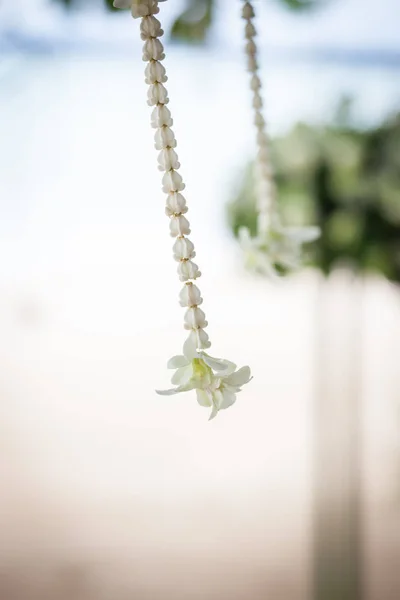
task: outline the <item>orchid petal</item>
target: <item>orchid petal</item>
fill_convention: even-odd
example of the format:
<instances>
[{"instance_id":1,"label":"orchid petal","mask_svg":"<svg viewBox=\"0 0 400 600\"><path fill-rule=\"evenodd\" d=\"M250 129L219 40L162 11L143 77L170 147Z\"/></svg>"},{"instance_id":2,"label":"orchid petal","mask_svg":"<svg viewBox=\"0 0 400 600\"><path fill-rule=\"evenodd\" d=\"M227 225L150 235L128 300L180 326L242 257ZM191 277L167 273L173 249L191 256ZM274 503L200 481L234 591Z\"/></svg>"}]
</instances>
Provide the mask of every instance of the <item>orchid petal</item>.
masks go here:
<instances>
[{"instance_id":1,"label":"orchid petal","mask_svg":"<svg viewBox=\"0 0 400 600\"><path fill-rule=\"evenodd\" d=\"M314 241L320 236L320 228L315 226L311 226L309 227L299 227L297 228L293 227L289 227L285 229L285 235L298 244L306 243Z\"/></svg>"},{"instance_id":2,"label":"orchid petal","mask_svg":"<svg viewBox=\"0 0 400 600\"><path fill-rule=\"evenodd\" d=\"M167 366L168 369L177 369L183 367L184 367L190 364L188 359L184 356L182 355L178 355L174 356L168 361Z\"/></svg>"},{"instance_id":3,"label":"orchid petal","mask_svg":"<svg viewBox=\"0 0 400 600\"><path fill-rule=\"evenodd\" d=\"M224 375L229 370L233 367L232 373L236 369L236 365L235 365L229 361L222 359L214 358L210 356L203 352L202 357L205 363L212 369L217 372L223 372Z\"/></svg>"},{"instance_id":4,"label":"orchid petal","mask_svg":"<svg viewBox=\"0 0 400 600\"><path fill-rule=\"evenodd\" d=\"M212 402L209 396L205 390L197 389L196 392L197 396L197 400L200 406L207 407L208 407L212 406Z\"/></svg>"},{"instance_id":5,"label":"orchid petal","mask_svg":"<svg viewBox=\"0 0 400 600\"><path fill-rule=\"evenodd\" d=\"M221 390L220 389L216 389L213 393L213 400L214 404L217 408L219 410L223 402L223 394Z\"/></svg>"},{"instance_id":6,"label":"orchid petal","mask_svg":"<svg viewBox=\"0 0 400 600\"><path fill-rule=\"evenodd\" d=\"M191 361L196 358L199 358L200 356L197 351L196 345L194 340L192 336L189 336L185 342L183 346L183 351L184 355L188 361Z\"/></svg>"},{"instance_id":7,"label":"orchid petal","mask_svg":"<svg viewBox=\"0 0 400 600\"><path fill-rule=\"evenodd\" d=\"M193 368L191 364L188 365L177 369L177 370L174 374L171 380L171 383L176 384L183 385L187 384L190 380L193 374Z\"/></svg>"},{"instance_id":8,"label":"orchid petal","mask_svg":"<svg viewBox=\"0 0 400 600\"><path fill-rule=\"evenodd\" d=\"M238 236L239 242L242 246L244 248L248 248L252 246L252 240L249 229L245 227L240 227L238 231Z\"/></svg>"},{"instance_id":9,"label":"orchid petal","mask_svg":"<svg viewBox=\"0 0 400 600\"><path fill-rule=\"evenodd\" d=\"M251 372L249 366L244 366L237 371L233 373L225 380L227 384L235 386L240 387L250 381L251 377Z\"/></svg>"},{"instance_id":10,"label":"orchid petal","mask_svg":"<svg viewBox=\"0 0 400 600\"><path fill-rule=\"evenodd\" d=\"M213 406L209 419L208 419L209 421L213 419L217 416L218 412L218 410L214 403Z\"/></svg>"},{"instance_id":11,"label":"orchid petal","mask_svg":"<svg viewBox=\"0 0 400 600\"><path fill-rule=\"evenodd\" d=\"M225 389L224 390L222 394L223 394L223 400L219 408L222 409L226 409L228 408L235 403L236 399L236 394L232 392Z\"/></svg>"},{"instance_id":12,"label":"orchid petal","mask_svg":"<svg viewBox=\"0 0 400 600\"><path fill-rule=\"evenodd\" d=\"M190 384L182 385L175 388L170 389L166 390L156 390L156 393L160 395L167 396L174 395L179 393L188 391L193 390L195 386L191 383Z\"/></svg>"}]
</instances>

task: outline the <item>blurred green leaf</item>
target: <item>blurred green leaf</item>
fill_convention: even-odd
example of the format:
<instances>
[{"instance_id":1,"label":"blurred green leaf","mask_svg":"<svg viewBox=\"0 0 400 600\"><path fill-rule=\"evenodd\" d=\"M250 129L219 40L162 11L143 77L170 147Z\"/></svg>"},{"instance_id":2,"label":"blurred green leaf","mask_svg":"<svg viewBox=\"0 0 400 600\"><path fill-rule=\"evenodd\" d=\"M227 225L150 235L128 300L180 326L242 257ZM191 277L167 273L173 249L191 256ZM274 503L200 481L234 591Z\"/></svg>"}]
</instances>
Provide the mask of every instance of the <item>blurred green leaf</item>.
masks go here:
<instances>
[{"instance_id":1,"label":"blurred green leaf","mask_svg":"<svg viewBox=\"0 0 400 600\"><path fill-rule=\"evenodd\" d=\"M113 0L104 0L105 3L108 9L109 8L111 10L115 11L119 9L115 9L113 5Z\"/></svg>"},{"instance_id":2,"label":"blurred green leaf","mask_svg":"<svg viewBox=\"0 0 400 600\"><path fill-rule=\"evenodd\" d=\"M172 38L188 42L202 42L205 38L212 21L214 4L214 0L189 0L187 9L174 22L171 29L171 36Z\"/></svg>"},{"instance_id":3,"label":"blurred green leaf","mask_svg":"<svg viewBox=\"0 0 400 600\"><path fill-rule=\"evenodd\" d=\"M294 10L305 10L314 8L317 5L321 4L323 0L276 0L280 3L286 5L291 9Z\"/></svg>"}]
</instances>

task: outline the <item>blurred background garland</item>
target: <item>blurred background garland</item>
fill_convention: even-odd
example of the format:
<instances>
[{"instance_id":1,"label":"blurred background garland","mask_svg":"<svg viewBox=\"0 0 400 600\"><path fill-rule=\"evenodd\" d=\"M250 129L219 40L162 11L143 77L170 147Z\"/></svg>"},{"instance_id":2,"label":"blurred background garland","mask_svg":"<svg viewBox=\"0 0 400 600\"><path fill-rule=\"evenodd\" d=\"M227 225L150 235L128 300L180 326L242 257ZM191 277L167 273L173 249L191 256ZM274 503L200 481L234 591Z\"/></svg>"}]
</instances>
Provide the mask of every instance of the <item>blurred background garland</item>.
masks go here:
<instances>
[{"instance_id":1,"label":"blurred background garland","mask_svg":"<svg viewBox=\"0 0 400 600\"><path fill-rule=\"evenodd\" d=\"M400 114L390 117L378 126L364 130L354 127L350 99L342 99L331 125L319 127L299 122L288 134L273 141L273 159L284 219L289 224L317 223L321 229L321 237L309 251L309 261L328 275L335 267L345 266L358 273L379 272L392 281L400 284ZM238 187L239 192L228 207L229 222L235 236L241 226L247 226L254 234L256 230L255 199L253 189L252 165L249 164Z\"/></svg>"}]
</instances>

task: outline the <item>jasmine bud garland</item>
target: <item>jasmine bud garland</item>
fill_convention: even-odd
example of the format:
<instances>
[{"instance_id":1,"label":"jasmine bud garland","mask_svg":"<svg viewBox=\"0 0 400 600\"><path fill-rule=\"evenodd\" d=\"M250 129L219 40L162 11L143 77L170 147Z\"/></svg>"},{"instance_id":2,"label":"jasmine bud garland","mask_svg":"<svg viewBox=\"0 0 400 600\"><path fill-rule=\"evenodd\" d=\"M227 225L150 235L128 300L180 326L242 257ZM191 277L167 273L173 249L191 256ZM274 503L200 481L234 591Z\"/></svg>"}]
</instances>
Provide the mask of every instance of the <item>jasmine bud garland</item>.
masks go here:
<instances>
[{"instance_id":1,"label":"jasmine bud garland","mask_svg":"<svg viewBox=\"0 0 400 600\"><path fill-rule=\"evenodd\" d=\"M166 70L161 62L165 57L163 46L159 38L164 34L160 22L154 15L159 13L158 1L154 0L114 0L114 7L119 8L130 8L133 18L140 18L140 34L143 41L143 60L148 63L145 69L145 81L149 86L147 97L148 105L154 107L151 116L151 126L156 130L154 138L155 147L158 152L158 169L164 173L162 180L162 191L167 194L165 213L170 220L170 234L175 240L173 247L173 257L178 263L178 277L184 285L179 295L179 304L187 309L184 316L184 328L190 332L183 346L183 355L174 356L168 363L168 368L176 370L171 381L177 387L157 393L164 395L170 395L189 390L196 389L198 404L211 408L210 419L214 418L221 409L226 409L236 401L236 395L251 378L249 366L237 370L236 365L229 361L213 358L204 352L211 346L206 329L208 325L205 314L199 306L203 302L200 291L193 281L200 277L201 273L196 263L192 260L195 256L194 245L188 237L190 233L190 224L185 215L187 211L186 199L181 193L185 187L181 176L178 172L180 165L176 151L177 143L172 129L173 121L169 110L166 105L169 101L167 90L164 85L167 80Z\"/></svg>"}]
</instances>

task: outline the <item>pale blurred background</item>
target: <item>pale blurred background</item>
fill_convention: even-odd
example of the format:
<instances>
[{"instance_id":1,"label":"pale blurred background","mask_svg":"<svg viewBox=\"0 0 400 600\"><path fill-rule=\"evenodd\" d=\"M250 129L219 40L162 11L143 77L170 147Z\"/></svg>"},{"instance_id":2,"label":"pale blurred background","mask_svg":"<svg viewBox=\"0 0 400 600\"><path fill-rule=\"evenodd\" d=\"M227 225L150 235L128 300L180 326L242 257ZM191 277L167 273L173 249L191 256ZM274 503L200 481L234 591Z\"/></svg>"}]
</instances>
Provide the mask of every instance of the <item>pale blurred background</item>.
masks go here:
<instances>
[{"instance_id":1,"label":"pale blurred background","mask_svg":"<svg viewBox=\"0 0 400 600\"><path fill-rule=\"evenodd\" d=\"M180 350L185 335L177 296L179 291L149 119L138 26L126 13L112 14L102 1L0 0L0 391L1 397L0 600L397 600L400 596L400 199L400 124L400 8L397 0L330 0L308 10L296 10L296 0L256 0L268 121L276 140L278 177L288 215L322 225L323 236L310 253L310 267L274 285L245 272L232 230L254 215L243 175L255 152L247 74L244 68L240 1L215 0L206 41L194 45L190 29L174 24L175 38L166 37L168 86L191 220L214 355L251 365L254 378L233 407L210 424L192 394L164 398L153 392L170 384L165 361ZM184 1L171 0L160 6L167 33L186 6Z\"/></svg>"}]
</instances>

